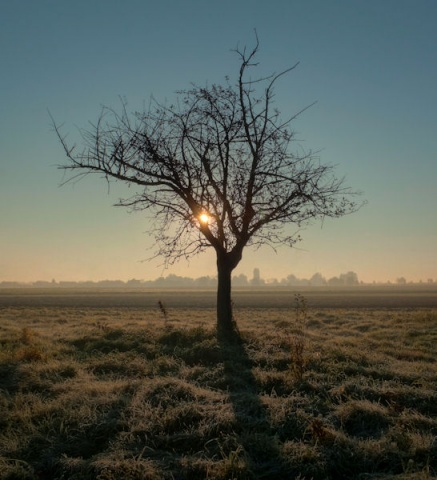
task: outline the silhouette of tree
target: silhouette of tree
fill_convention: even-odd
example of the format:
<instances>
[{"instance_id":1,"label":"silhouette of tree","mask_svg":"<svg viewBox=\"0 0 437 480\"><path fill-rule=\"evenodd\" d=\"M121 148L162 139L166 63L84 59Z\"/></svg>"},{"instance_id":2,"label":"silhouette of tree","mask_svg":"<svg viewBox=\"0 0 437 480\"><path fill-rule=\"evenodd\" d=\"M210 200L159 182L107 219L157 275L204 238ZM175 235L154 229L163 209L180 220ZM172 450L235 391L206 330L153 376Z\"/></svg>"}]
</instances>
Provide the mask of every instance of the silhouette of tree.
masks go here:
<instances>
[{"instance_id":1,"label":"silhouette of tree","mask_svg":"<svg viewBox=\"0 0 437 480\"><path fill-rule=\"evenodd\" d=\"M312 286L322 286L327 284L327 282L325 278L323 277L321 273L317 272L310 278L309 283Z\"/></svg>"},{"instance_id":2,"label":"silhouette of tree","mask_svg":"<svg viewBox=\"0 0 437 480\"><path fill-rule=\"evenodd\" d=\"M359 206L354 199L357 193L344 186L344 181L334 176L334 166L322 164L312 152L292 152L290 147L295 137L290 125L306 108L289 118L283 120L279 111L273 107L274 87L278 79L298 66L264 77L252 77L249 73L259 65L254 61L260 45L257 36L254 49L235 49L241 63L235 85L227 77L224 85L199 86L193 85L190 89L177 92L179 96L176 105L163 104L154 100L141 112L129 114L124 101L119 111L104 107L95 125L81 131L83 142L81 149L68 144L58 125L53 120L53 125L68 160L59 167L74 173L67 181L92 173L102 174L108 181L115 179L133 187L134 196L119 201L118 205L141 211L152 209L157 223L153 230L156 240L156 254L170 264L182 257L188 258L210 247L216 252L218 277L217 304L217 324L219 334L228 335L234 331L231 296L231 273L239 263L245 246L276 245L293 245L301 238L284 227L292 225L298 229L314 220L326 217L339 217L355 211Z\"/></svg>"}]
</instances>

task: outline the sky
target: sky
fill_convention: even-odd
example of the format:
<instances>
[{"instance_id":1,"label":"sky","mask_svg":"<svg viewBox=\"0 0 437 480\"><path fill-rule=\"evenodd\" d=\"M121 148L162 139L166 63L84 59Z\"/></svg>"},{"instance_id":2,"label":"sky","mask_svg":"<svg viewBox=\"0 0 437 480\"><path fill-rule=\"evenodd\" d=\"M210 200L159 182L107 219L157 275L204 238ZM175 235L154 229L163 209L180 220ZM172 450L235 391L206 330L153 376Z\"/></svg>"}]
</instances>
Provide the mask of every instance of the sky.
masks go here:
<instances>
[{"instance_id":1,"label":"sky","mask_svg":"<svg viewBox=\"0 0 437 480\"><path fill-rule=\"evenodd\" d=\"M0 2L0 281L5 281L139 279L151 279L172 274L194 277L216 274L213 251L163 270L162 260L148 260L153 254L152 238L147 233L153 219L112 206L123 192L122 186L110 186L95 177L62 186L64 172L56 167L66 161L50 123L49 112L74 140L78 127L85 127L97 119L102 105L117 107L122 96L133 112L152 96L162 101L176 99L175 91L197 84L223 83L226 75L234 79L239 67L236 46L253 46L255 28L261 41L258 59L263 72L278 72L300 61L299 67L277 83L275 102L285 118L315 101L318 102L295 121L293 127L304 148L320 151L321 162L336 165L336 171L354 189L362 191L367 204L353 215L308 226L301 234L303 239L295 248L246 250L235 273L251 276L254 268L260 268L262 278L283 278L290 274L306 279L318 271L328 278L353 270L362 281L393 281L402 276L412 281L437 279L437 1L433 0L189 0L20 0Z\"/></svg>"}]
</instances>

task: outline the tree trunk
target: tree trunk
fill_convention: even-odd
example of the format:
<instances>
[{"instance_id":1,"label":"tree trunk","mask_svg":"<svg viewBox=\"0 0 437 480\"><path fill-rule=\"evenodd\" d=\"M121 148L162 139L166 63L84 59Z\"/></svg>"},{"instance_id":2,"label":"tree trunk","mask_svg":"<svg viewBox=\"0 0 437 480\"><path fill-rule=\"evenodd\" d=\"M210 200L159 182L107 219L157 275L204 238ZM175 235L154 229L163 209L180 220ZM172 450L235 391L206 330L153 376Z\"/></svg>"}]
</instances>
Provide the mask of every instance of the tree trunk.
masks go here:
<instances>
[{"instance_id":1,"label":"tree trunk","mask_svg":"<svg viewBox=\"0 0 437 480\"><path fill-rule=\"evenodd\" d=\"M231 288L231 269L225 264L224 266L222 262L217 261L218 275L217 304L217 330L219 337L227 337L231 335L233 330L233 316L232 311Z\"/></svg>"},{"instance_id":2,"label":"tree trunk","mask_svg":"<svg viewBox=\"0 0 437 480\"><path fill-rule=\"evenodd\" d=\"M238 264L241 259L241 253L231 252L217 252L218 289L217 290L217 332L219 337L224 339L231 338L235 331L235 326L232 309L231 286L231 275L233 270Z\"/></svg>"}]
</instances>

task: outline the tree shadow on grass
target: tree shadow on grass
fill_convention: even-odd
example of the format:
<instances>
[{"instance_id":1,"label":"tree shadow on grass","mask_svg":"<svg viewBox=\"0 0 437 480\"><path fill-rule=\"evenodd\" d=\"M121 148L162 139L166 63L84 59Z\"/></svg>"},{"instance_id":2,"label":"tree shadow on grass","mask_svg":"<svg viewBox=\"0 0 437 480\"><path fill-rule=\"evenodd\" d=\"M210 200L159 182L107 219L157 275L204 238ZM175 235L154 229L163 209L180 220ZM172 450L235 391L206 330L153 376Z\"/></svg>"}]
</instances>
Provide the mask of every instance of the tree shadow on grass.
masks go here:
<instances>
[{"instance_id":1,"label":"tree shadow on grass","mask_svg":"<svg viewBox=\"0 0 437 480\"><path fill-rule=\"evenodd\" d=\"M292 472L281 453L277 437L270 423L267 409L260 399L259 390L256 379L252 371L254 364L247 353L244 342L236 333L232 339L220 340L220 344L223 354L225 376L236 421L238 440L243 452L250 476L247 478L260 479L276 479L289 478Z\"/></svg>"}]
</instances>

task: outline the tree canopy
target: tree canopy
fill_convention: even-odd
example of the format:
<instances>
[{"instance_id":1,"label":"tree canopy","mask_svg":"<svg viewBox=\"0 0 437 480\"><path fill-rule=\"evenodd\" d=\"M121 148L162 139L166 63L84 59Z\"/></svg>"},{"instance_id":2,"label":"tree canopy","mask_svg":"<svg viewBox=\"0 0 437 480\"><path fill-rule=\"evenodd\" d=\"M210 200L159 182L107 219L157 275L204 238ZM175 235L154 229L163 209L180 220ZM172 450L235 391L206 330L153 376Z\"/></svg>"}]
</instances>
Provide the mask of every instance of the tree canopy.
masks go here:
<instances>
[{"instance_id":1,"label":"tree canopy","mask_svg":"<svg viewBox=\"0 0 437 480\"><path fill-rule=\"evenodd\" d=\"M279 78L295 69L297 64L286 70L263 77L252 77L251 73L258 65L255 59L259 49L258 37L253 49L235 49L240 61L240 67L234 83L227 77L222 85L200 86L194 84L188 89L177 92L177 102L169 105L152 99L147 108L130 114L124 101L119 110L105 107L93 127L82 131L82 148L70 146L56 124L55 128L68 160L61 168L72 171L73 177L95 173L126 183L133 188L134 194L117 204L136 210L152 210L157 221L151 228L156 238L157 254L169 264L182 257L188 258L210 247L216 251L219 278L218 317L221 303L230 302L230 273L239 264L245 246L282 245L293 246L298 239L298 230L312 221L329 217L339 217L357 210L356 193L346 186L343 179L336 176L332 165L325 165L311 152L292 148L295 136L291 126L301 111L284 120L274 104L274 87ZM230 321L232 313L230 304L221 315ZM219 297L225 290L229 292L226 296Z\"/></svg>"}]
</instances>

